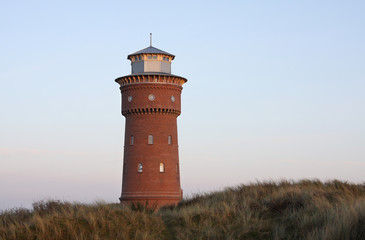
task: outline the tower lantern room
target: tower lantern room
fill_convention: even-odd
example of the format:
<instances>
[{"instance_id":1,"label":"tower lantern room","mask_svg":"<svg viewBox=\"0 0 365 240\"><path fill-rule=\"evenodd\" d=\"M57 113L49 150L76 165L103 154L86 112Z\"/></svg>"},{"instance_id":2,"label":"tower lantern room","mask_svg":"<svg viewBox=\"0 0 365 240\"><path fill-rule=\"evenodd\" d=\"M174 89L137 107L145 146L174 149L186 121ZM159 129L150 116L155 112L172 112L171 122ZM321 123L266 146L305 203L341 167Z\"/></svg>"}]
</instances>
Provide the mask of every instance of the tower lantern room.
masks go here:
<instances>
[{"instance_id":1,"label":"tower lantern room","mask_svg":"<svg viewBox=\"0 0 365 240\"><path fill-rule=\"evenodd\" d=\"M128 55L127 59L131 60L132 74L135 74L149 72L159 72L164 73L171 74L171 62L175 56L171 54L151 46L146 48L132 54Z\"/></svg>"}]
</instances>

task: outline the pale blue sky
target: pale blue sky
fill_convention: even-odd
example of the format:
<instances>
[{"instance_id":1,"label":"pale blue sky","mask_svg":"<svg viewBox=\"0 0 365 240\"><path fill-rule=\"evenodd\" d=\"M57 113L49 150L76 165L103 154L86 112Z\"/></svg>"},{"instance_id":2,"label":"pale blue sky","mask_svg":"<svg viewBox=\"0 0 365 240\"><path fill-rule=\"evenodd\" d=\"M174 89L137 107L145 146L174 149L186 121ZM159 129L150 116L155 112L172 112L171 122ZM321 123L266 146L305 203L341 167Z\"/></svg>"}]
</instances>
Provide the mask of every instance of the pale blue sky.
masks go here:
<instances>
[{"instance_id":1,"label":"pale blue sky","mask_svg":"<svg viewBox=\"0 0 365 240\"><path fill-rule=\"evenodd\" d=\"M121 191L121 176L124 124L124 118L120 113L120 92L114 78L131 73L127 55L149 46L149 33L153 32L153 46L176 55L171 71L188 79L182 94L182 114L178 119L182 187L186 195L219 189L237 184L266 180L316 178L323 180L336 179L358 182L365 182L365 1L270 1L0 1L0 209L20 206L29 207L33 201L49 198L73 201L90 202L96 200L117 201Z\"/></svg>"}]
</instances>

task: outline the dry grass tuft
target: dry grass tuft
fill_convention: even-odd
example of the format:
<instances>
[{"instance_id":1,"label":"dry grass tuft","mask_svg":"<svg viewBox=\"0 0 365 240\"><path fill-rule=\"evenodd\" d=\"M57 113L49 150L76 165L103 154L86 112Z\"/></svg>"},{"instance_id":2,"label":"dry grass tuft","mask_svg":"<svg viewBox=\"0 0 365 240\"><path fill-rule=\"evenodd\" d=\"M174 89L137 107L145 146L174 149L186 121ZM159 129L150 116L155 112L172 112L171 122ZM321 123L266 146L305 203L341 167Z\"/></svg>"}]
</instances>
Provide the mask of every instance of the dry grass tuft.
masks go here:
<instances>
[{"instance_id":1,"label":"dry grass tuft","mask_svg":"<svg viewBox=\"0 0 365 240\"><path fill-rule=\"evenodd\" d=\"M223 191L198 195L184 200L177 206L167 206L157 211L155 207L138 204L128 206L117 204L96 203L91 205L56 201L44 201L33 203L33 210L23 209L13 209L0 213L0 240L20 239L24 240L33 239L45 240L50 239L75 239L79 240L90 239L220 239L326 239L330 240L357 239L365 239L365 185L336 181L323 182L316 180L300 180L302 181L261 182L228 188Z\"/></svg>"}]
</instances>

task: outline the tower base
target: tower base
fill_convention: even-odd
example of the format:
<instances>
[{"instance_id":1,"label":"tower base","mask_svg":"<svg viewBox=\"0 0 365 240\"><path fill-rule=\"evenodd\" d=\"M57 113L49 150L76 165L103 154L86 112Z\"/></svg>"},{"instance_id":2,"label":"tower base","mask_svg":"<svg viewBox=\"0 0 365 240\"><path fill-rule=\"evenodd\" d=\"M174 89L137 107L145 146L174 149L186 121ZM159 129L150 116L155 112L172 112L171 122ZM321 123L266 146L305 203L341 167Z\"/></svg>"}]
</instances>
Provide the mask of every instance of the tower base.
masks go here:
<instances>
[{"instance_id":1,"label":"tower base","mask_svg":"<svg viewBox=\"0 0 365 240\"><path fill-rule=\"evenodd\" d=\"M158 209L164 206L171 205L177 205L182 199L182 191L180 197L127 197L121 196L119 199L121 203L130 204L140 204L143 206L154 208Z\"/></svg>"}]
</instances>

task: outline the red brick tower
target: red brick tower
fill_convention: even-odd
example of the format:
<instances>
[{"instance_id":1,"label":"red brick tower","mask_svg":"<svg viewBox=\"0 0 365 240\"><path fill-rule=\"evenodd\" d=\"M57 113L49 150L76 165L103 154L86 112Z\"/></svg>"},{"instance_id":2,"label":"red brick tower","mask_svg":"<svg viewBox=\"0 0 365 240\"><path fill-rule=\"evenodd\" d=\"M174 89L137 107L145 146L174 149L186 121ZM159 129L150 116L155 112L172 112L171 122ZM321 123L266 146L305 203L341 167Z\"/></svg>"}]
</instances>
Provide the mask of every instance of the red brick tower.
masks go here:
<instances>
[{"instance_id":1,"label":"red brick tower","mask_svg":"<svg viewBox=\"0 0 365 240\"><path fill-rule=\"evenodd\" d=\"M127 59L131 60L132 74L118 78L114 81L119 83L122 96L122 115L126 117L122 192L120 202L146 202L160 206L167 204L177 204L182 198L182 191L180 185L180 177L178 149L177 118L181 112L181 97L182 86L187 80L182 77L171 74L171 62L175 56L151 46L129 55Z\"/></svg>"}]
</instances>

